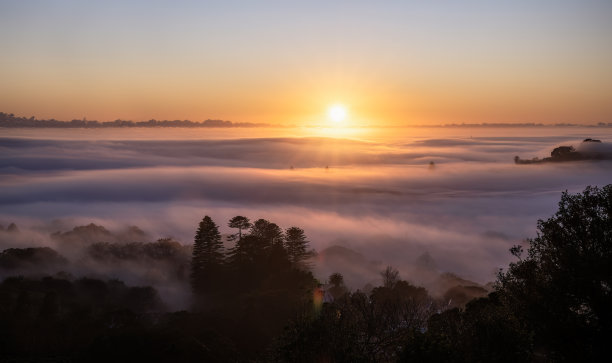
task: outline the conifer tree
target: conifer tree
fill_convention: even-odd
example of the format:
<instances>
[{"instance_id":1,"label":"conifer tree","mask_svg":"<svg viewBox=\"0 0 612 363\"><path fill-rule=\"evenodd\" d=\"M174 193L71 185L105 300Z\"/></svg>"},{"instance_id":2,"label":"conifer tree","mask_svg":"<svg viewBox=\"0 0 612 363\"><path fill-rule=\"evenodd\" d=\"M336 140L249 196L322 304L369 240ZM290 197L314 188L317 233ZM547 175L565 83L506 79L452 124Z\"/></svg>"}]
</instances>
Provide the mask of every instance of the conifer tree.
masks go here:
<instances>
[{"instance_id":1,"label":"conifer tree","mask_svg":"<svg viewBox=\"0 0 612 363\"><path fill-rule=\"evenodd\" d=\"M305 260L314 255L314 251L308 249L308 241L305 235L304 230L298 227L291 227L286 230L285 237L285 244L289 259L294 264L303 264Z\"/></svg>"},{"instance_id":2,"label":"conifer tree","mask_svg":"<svg viewBox=\"0 0 612 363\"><path fill-rule=\"evenodd\" d=\"M262 242L264 250L274 244L282 243L283 239L283 232L281 228L276 224L264 219L259 219L255 221L250 230L250 235L256 237Z\"/></svg>"},{"instance_id":3,"label":"conifer tree","mask_svg":"<svg viewBox=\"0 0 612 363\"><path fill-rule=\"evenodd\" d=\"M252 225L247 217L241 216L235 216L229 221L228 226L231 228L237 228L239 231L238 236L239 234L239 240L242 239L242 232L243 228L245 230L251 227Z\"/></svg>"},{"instance_id":4,"label":"conifer tree","mask_svg":"<svg viewBox=\"0 0 612 363\"><path fill-rule=\"evenodd\" d=\"M222 252L223 246L218 228L214 222L209 216L205 216L199 224L199 227L195 235L192 255L191 276L192 290L196 293L201 293L209 289L215 280L215 278L224 262L224 256Z\"/></svg>"}]
</instances>

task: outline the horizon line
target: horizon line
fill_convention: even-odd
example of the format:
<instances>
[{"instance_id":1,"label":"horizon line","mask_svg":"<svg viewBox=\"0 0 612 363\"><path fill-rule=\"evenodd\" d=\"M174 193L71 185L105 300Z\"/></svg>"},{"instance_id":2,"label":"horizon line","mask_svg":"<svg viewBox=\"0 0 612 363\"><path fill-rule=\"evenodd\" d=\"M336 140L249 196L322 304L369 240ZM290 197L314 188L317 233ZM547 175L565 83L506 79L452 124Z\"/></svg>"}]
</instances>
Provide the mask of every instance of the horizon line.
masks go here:
<instances>
[{"instance_id":1,"label":"horizon line","mask_svg":"<svg viewBox=\"0 0 612 363\"><path fill-rule=\"evenodd\" d=\"M310 125L300 126L293 124L283 125L277 124L246 122L240 122L209 118L201 121L181 120L160 120L154 119L138 121L118 119L110 121L87 120L87 118L69 120L45 119L38 119L34 117L16 116L12 113L0 112L0 128L121 128L144 127L189 127L234 128L249 128L253 127L272 128L319 127L328 127L321 125ZM360 125L352 128L396 128L413 127L417 128L460 127L612 127L612 122L600 122L592 124L586 124L562 122L556 123L518 122L492 122L470 123L456 123L421 124L407 125Z\"/></svg>"}]
</instances>

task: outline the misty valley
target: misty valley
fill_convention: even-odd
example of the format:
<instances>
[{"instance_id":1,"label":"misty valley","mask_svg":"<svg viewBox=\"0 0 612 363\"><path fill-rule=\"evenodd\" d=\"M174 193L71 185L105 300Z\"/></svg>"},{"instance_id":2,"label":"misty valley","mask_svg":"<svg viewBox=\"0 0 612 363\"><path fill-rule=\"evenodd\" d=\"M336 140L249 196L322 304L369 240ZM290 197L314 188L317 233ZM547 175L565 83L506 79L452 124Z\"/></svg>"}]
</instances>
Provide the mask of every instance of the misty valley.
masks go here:
<instances>
[{"instance_id":1,"label":"misty valley","mask_svg":"<svg viewBox=\"0 0 612 363\"><path fill-rule=\"evenodd\" d=\"M291 1L1 0L0 5L0 362L283 362L292 363L431 362L609 362L612 351L612 0L483 1Z\"/></svg>"},{"instance_id":2,"label":"misty valley","mask_svg":"<svg viewBox=\"0 0 612 363\"><path fill-rule=\"evenodd\" d=\"M358 130L342 137L321 136L318 129L134 127L6 129L0 141L0 361L260 361L291 362L525 361L596 360L605 354L610 330L611 243L610 129L606 127L527 127L505 128L483 126Z\"/></svg>"},{"instance_id":3,"label":"misty valley","mask_svg":"<svg viewBox=\"0 0 612 363\"><path fill-rule=\"evenodd\" d=\"M333 246L317 253L311 247L304 230L296 226L284 229L269 220L234 216L226 224L238 232L221 236L218 225L207 215L199 223L191 246L166 237L147 243L148 233L135 226L113 233L94 223L49 235L56 247L26 247L6 249L0 253L0 326L2 358L10 360L95 361L276 361L281 362L370 361L529 361L539 354L551 359L597 359L605 354L611 325L612 192L612 184L601 188L589 187L580 194L562 193L559 209L550 219L538 221L538 235L524 246L516 245L508 251L517 258L486 287L436 269L434 259L426 253L417 259L413 276L430 283L430 290L404 279L396 268L367 260L363 255L344 247ZM380 278L357 289L348 288L341 273L335 271L325 279L316 279L311 270L315 264L344 269L351 264L377 269ZM1 240L19 239L23 231L13 223L0 228ZM523 259L523 246L529 251Z\"/></svg>"}]
</instances>

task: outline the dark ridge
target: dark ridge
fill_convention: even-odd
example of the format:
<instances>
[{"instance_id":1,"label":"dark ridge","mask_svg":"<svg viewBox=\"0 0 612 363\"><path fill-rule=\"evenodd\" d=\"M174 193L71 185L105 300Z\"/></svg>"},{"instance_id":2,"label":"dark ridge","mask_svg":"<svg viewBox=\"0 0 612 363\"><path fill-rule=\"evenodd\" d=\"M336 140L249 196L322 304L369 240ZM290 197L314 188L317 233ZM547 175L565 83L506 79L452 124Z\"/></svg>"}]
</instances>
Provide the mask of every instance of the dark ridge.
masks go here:
<instances>
[{"instance_id":1,"label":"dark ridge","mask_svg":"<svg viewBox=\"0 0 612 363\"><path fill-rule=\"evenodd\" d=\"M244 122L234 122L223 120L208 119L203 121L177 120L157 120L153 119L146 121L135 121L118 119L113 121L103 121L80 119L74 119L70 121L66 121L51 119L38 120L34 117L19 117L12 114L7 114L0 111L0 127L11 128L111 128L120 127L124 128L141 127L202 127L221 128L244 127L257 127L268 126L268 124Z\"/></svg>"}]
</instances>

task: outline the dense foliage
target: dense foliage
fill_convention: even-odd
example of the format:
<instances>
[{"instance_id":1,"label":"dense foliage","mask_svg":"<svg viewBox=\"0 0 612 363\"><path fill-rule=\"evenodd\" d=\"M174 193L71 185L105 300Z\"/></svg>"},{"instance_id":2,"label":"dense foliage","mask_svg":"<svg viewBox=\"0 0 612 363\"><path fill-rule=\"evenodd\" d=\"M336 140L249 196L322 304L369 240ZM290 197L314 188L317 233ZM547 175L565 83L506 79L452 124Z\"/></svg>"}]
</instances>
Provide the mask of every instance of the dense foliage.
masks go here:
<instances>
[{"instance_id":1,"label":"dense foliage","mask_svg":"<svg viewBox=\"0 0 612 363\"><path fill-rule=\"evenodd\" d=\"M507 272L499 275L499 290L506 304L515 316L528 324L534 336L534 347L537 352L556 359L571 360L583 360L587 357L603 357L607 355L609 342L612 337L612 184L601 188L587 187L583 193L574 195L563 193L558 210L550 219L538 221L538 236L530 241L526 257L522 258L522 248L517 246L511 250L520 260L511 264Z\"/></svg>"},{"instance_id":2,"label":"dense foliage","mask_svg":"<svg viewBox=\"0 0 612 363\"><path fill-rule=\"evenodd\" d=\"M612 184L601 188L589 187L581 194L563 193L557 213L548 220L538 222L538 236L530 240L526 258L522 258L522 246L515 246L510 250L519 260L500 273L495 290L487 297L470 301L464 308L447 309L434 303L427 304L427 294L399 279L395 270L389 268L383 272L384 285L367 294L359 292L345 294L342 298L324 306L320 314L307 315L296 321L286 332L280 341L277 357L279 361L330 361L334 362L375 361L476 362L557 361L607 361L612 333Z\"/></svg>"},{"instance_id":3,"label":"dense foliage","mask_svg":"<svg viewBox=\"0 0 612 363\"><path fill-rule=\"evenodd\" d=\"M332 274L324 285L315 280L305 261L312 253L303 230L295 226L285 230L263 218L251 223L246 217L236 216L227 225L238 230L232 248L227 248L215 222L206 215L200 224L190 251L175 241L164 239L151 243L93 243L86 248L86 255L97 263L112 264L138 262L159 266L186 284L190 277L194 299L190 311L170 312L153 287L126 285L123 281L86 277L76 277L64 272L50 276L8 277L0 285L0 360L141 361L173 361L384 362L399 361L450 362L605 361L612 331L612 184L601 188L590 187L580 194L563 193L557 212L550 219L538 221L538 235L530 240L526 253L520 245L510 250L518 259L500 274L494 290L488 297L472 300L465 304L450 303L450 297L470 296L465 287L450 290L440 299L434 298L424 288L412 285L391 266L381 272L382 285L363 291L349 291L340 272ZM0 270L3 274L20 273L36 266L61 268L67 260L50 248L14 248L0 252Z\"/></svg>"}]
</instances>

